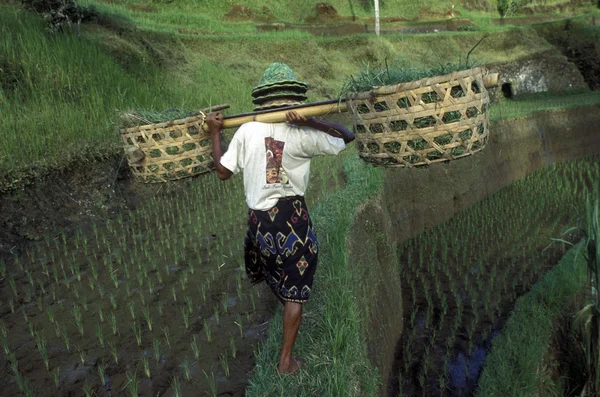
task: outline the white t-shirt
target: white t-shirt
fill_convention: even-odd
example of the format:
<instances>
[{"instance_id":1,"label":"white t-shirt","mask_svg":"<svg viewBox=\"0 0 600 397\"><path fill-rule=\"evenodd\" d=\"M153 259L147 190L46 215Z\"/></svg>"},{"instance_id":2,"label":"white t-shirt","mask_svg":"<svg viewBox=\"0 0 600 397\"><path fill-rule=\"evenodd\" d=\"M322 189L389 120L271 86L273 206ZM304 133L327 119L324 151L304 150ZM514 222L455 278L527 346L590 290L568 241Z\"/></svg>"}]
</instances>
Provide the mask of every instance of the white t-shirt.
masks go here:
<instances>
[{"instance_id":1,"label":"white t-shirt","mask_svg":"<svg viewBox=\"0 0 600 397\"><path fill-rule=\"evenodd\" d=\"M236 132L226 152L221 159L221 164L235 174L243 170L245 195L248 207L255 210L267 210L275 206L279 199L287 196L304 195L309 178L311 157L322 155L336 155L346 148L343 138L336 138L313 128L292 126L286 123L272 123L250 122L242 125Z\"/></svg>"}]
</instances>

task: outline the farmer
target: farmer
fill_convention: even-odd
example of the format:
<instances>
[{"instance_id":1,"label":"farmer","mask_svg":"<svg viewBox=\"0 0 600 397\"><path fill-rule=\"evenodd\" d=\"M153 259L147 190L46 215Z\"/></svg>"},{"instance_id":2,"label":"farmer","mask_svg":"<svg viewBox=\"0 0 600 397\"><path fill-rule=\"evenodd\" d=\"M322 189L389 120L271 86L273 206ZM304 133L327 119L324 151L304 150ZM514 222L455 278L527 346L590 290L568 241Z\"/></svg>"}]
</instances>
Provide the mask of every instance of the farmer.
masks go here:
<instances>
[{"instance_id":1,"label":"farmer","mask_svg":"<svg viewBox=\"0 0 600 397\"><path fill-rule=\"evenodd\" d=\"M218 177L224 181L243 169L245 195L248 208L248 229L244 244L246 273L254 285L264 280L283 305L283 340L278 367L279 374L297 372L305 361L291 355L302 317L303 305L309 298L317 263L318 245L304 198L309 176L311 158L320 155L338 155L354 137L353 133L345 127L329 122L305 117L290 109L286 114L287 122L275 123L250 122L243 125L236 132L226 153L222 153L220 135L224 116L217 112L208 115L206 121L211 135L214 162ZM301 104L306 98L307 84L296 80L293 72L285 63L272 63L266 70L260 84L252 92L257 111L284 107Z\"/></svg>"}]
</instances>

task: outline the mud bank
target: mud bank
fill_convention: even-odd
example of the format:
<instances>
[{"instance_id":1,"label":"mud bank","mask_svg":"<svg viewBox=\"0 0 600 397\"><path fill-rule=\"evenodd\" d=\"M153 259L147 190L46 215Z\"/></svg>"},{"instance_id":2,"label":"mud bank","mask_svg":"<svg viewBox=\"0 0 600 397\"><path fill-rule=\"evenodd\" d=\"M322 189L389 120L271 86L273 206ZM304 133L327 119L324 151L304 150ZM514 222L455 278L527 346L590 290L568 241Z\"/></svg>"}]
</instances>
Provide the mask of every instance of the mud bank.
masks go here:
<instances>
[{"instance_id":1,"label":"mud bank","mask_svg":"<svg viewBox=\"0 0 600 397\"><path fill-rule=\"evenodd\" d=\"M597 129L600 124L600 107L594 106L549 112L544 112L518 119L499 122L491 125L491 138L484 150L476 155L461 160L419 169L390 169L385 171L384 187L380 196L364 204L357 209L353 226L348 236L349 265L357 280L358 299L364 304L362 316L365 340L371 364L377 368L382 380L380 395L387 395L387 386L397 342L402 332L402 295L395 251L395 245L449 219L454 215L513 182L544 166L600 152L600 136Z\"/></svg>"},{"instance_id":2,"label":"mud bank","mask_svg":"<svg viewBox=\"0 0 600 397\"><path fill-rule=\"evenodd\" d=\"M377 370L381 379L385 382L392 368L392 362L390 355L401 335L403 324L403 308L395 244L390 244L389 237L393 235L392 226L385 212L380 195L360 206L356 211L354 223L348 238L348 266L354 277L361 304L361 313L363 321L363 334L366 341L368 354L372 364Z\"/></svg>"}]
</instances>

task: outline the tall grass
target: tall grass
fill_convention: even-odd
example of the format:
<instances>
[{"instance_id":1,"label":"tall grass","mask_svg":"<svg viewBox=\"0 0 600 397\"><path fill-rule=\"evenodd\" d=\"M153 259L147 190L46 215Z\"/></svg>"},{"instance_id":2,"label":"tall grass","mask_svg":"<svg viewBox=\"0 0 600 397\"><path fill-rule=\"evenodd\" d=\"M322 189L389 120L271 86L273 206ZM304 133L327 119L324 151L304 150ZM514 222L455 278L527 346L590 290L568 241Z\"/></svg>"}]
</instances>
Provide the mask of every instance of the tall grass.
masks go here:
<instances>
[{"instance_id":1,"label":"tall grass","mask_svg":"<svg viewBox=\"0 0 600 397\"><path fill-rule=\"evenodd\" d=\"M586 216L585 239L585 251L584 255L587 263L587 269L589 285L588 303L577 313L574 319L574 327L579 333L585 353L585 358L589 377L589 381L585 388L591 394L600 392L600 300L598 295L600 290L600 205L598 199L598 194L593 202L588 197Z\"/></svg>"},{"instance_id":2,"label":"tall grass","mask_svg":"<svg viewBox=\"0 0 600 397\"><path fill-rule=\"evenodd\" d=\"M556 386L548 374L540 368L552 337L552 319L557 317L563 312L585 283L585 266L582 254L584 244L580 244L568 251L554 269L547 274L542 281L535 285L531 292L518 301L501 335L494 340L492 349L486 361L475 396L488 397L521 396L550 396L557 391ZM546 384L545 388L540 391L540 386Z\"/></svg>"},{"instance_id":3,"label":"tall grass","mask_svg":"<svg viewBox=\"0 0 600 397\"><path fill-rule=\"evenodd\" d=\"M25 168L51 166L64 166L74 159L114 152L121 146L117 129L118 112L134 109L162 110L175 107L199 109L217 101L215 87L222 86L234 97L241 98L240 91L250 88L235 82L235 77L223 72L218 65L206 60L195 65L199 69L191 73L194 84L185 84L176 77L166 77L154 64L146 64L134 73L126 72L102 45L74 34L49 35L43 31L42 22L36 17L6 6L0 6L0 63L4 71L0 100L0 128L4 131L0 154L0 173L5 173Z\"/></svg>"}]
</instances>

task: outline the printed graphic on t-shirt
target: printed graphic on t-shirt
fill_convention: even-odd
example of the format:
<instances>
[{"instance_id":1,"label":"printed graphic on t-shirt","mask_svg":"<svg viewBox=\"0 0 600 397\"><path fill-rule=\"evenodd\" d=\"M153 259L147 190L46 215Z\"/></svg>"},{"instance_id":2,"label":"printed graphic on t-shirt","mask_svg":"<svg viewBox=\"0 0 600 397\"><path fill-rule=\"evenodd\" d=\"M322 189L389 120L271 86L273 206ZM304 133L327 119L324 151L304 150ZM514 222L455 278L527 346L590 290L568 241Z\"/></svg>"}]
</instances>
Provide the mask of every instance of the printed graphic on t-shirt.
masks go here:
<instances>
[{"instance_id":1,"label":"printed graphic on t-shirt","mask_svg":"<svg viewBox=\"0 0 600 397\"><path fill-rule=\"evenodd\" d=\"M275 184L279 183L284 184L289 184L289 180L281 164L282 161L285 142L276 140L267 136L265 139L266 157L266 184Z\"/></svg>"}]
</instances>

